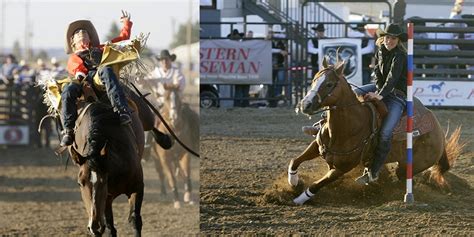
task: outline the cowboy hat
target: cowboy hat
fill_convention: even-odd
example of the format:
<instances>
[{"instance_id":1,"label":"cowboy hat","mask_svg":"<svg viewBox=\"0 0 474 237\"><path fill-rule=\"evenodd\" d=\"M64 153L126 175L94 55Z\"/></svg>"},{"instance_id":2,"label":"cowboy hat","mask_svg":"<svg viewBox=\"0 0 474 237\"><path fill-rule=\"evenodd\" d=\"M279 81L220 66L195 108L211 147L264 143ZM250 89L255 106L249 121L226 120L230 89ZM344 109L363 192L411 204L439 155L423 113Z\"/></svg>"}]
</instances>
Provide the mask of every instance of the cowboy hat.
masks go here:
<instances>
[{"instance_id":1,"label":"cowboy hat","mask_svg":"<svg viewBox=\"0 0 474 237\"><path fill-rule=\"evenodd\" d=\"M65 50L67 54L69 54L73 52L72 48L71 47L71 41L74 34L77 30L82 29L87 31L90 39L90 45L96 47L100 45L100 43L98 35L96 30L92 23L88 20L78 20L78 21L71 22L67 28L65 38L66 36Z\"/></svg>"},{"instance_id":2,"label":"cowboy hat","mask_svg":"<svg viewBox=\"0 0 474 237\"><path fill-rule=\"evenodd\" d=\"M399 25L395 24L391 24L387 26L385 30L380 30L379 36L382 37L386 35L395 36L393 37L398 37L402 42L406 42L408 37L406 33L404 33Z\"/></svg>"},{"instance_id":3,"label":"cowboy hat","mask_svg":"<svg viewBox=\"0 0 474 237\"><path fill-rule=\"evenodd\" d=\"M324 24L319 24L315 27L310 28L316 31L321 32L325 31L325 29Z\"/></svg>"},{"instance_id":4,"label":"cowboy hat","mask_svg":"<svg viewBox=\"0 0 474 237\"><path fill-rule=\"evenodd\" d=\"M168 50L163 50L161 51L159 56L156 56L157 59L160 60L167 58L169 58L172 62L176 60L176 55L174 54L170 54Z\"/></svg>"}]
</instances>

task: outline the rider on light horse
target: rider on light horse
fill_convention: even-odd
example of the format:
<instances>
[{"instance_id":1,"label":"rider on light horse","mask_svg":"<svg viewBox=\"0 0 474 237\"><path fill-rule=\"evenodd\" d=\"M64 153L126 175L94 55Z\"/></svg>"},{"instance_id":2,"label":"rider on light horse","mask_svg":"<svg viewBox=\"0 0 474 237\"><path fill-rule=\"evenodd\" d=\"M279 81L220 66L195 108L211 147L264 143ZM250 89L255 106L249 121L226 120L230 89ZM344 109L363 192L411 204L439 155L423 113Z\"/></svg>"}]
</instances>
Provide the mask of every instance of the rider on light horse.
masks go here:
<instances>
[{"instance_id":1,"label":"rider on light horse","mask_svg":"<svg viewBox=\"0 0 474 237\"><path fill-rule=\"evenodd\" d=\"M379 48L375 54L376 64L374 69L375 75L375 84L369 84L356 89L355 93L359 95L364 95L364 100L382 100L387 107L388 113L383 122L377 138L377 145L371 166L365 168L363 175L357 178L356 181L361 184L367 184L377 180L380 170L390 151L393 130L397 125L401 117L406 106L407 54L402 42L407 42L407 34L403 32L399 25L392 24L387 27L385 31L381 32L376 44ZM315 136L319 131L325 121L324 115L323 119L312 126L305 126L302 128L304 133Z\"/></svg>"}]
</instances>

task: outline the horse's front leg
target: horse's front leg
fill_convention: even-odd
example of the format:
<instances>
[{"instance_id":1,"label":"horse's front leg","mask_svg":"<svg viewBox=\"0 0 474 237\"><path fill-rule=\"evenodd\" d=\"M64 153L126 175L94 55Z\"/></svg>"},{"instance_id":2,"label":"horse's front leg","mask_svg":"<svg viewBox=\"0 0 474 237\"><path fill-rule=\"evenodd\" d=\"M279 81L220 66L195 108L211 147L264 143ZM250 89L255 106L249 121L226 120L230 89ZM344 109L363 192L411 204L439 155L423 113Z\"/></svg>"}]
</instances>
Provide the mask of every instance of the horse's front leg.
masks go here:
<instances>
[{"instance_id":1,"label":"horse's front leg","mask_svg":"<svg viewBox=\"0 0 474 237\"><path fill-rule=\"evenodd\" d=\"M106 201L105 212L106 228L108 231L108 235L113 237L117 236L117 232L114 226L113 212L112 205L113 198L112 196L108 196Z\"/></svg>"},{"instance_id":2,"label":"horse's front leg","mask_svg":"<svg viewBox=\"0 0 474 237\"><path fill-rule=\"evenodd\" d=\"M288 167L288 181L290 185L294 187L297 186L299 178L298 177L297 170L300 164L305 161L311 160L319 156L319 146L316 140L314 140L306 149L305 151L296 158L291 160Z\"/></svg>"},{"instance_id":3,"label":"horse's front leg","mask_svg":"<svg viewBox=\"0 0 474 237\"><path fill-rule=\"evenodd\" d=\"M133 227L135 232L135 236L137 237L141 236L142 224L141 209L143 198L144 190L143 185L136 193L132 193L129 198L130 211L128 220L129 222Z\"/></svg>"},{"instance_id":4,"label":"horse's front leg","mask_svg":"<svg viewBox=\"0 0 474 237\"><path fill-rule=\"evenodd\" d=\"M192 188L191 176L190 157L189 153L186 153L179 161L179 167L180 167L184 177L185 182L184 183L184 189L185 191L183 199L184 202L190 204L194 204L194 203L191 196Z\"/></svg>"},{"instance_id":5,"label":"horse's front leg","mask_svg":"<svg viewBox=\"0 0 474 237\"><path fill-rule=\"evenodd\" d=\"M307 189L296 198L292 201L296 204L301 205L305 202L309 200L312 196L314 196L316 192L324 186L334 181L345 173L345 172L342 171L338 169L330 169L323 178L322 178L310 185L308 189Z\"/></svg>"}]
</instances>

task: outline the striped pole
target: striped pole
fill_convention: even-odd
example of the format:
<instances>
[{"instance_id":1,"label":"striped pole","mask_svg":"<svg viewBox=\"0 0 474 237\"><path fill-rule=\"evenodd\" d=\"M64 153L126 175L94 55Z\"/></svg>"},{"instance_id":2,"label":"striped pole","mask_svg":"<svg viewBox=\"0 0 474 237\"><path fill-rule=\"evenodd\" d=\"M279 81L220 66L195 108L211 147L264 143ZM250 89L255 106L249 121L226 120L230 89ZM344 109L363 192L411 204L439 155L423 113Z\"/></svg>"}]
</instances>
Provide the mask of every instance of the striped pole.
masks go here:
<instances>
[{"instance_id":1,"label":"striped pole","mask_svg":"<svg viewBox=\"0 0 474 237\"><path fill-rule=\"evenodd\" d=\"M413 23L408 23L407 27L408 31L408 50L407 57L408 55L407 66L407 114L407 172L406 189L406 193L404 197L404 202L408 204L413 204L414 198L412 190L413 162L413 151L412 153L413 145L412 140L413 134L412 132L413 128L413 88L412 90L413 81Z\"/></svg>"}]
</instances>

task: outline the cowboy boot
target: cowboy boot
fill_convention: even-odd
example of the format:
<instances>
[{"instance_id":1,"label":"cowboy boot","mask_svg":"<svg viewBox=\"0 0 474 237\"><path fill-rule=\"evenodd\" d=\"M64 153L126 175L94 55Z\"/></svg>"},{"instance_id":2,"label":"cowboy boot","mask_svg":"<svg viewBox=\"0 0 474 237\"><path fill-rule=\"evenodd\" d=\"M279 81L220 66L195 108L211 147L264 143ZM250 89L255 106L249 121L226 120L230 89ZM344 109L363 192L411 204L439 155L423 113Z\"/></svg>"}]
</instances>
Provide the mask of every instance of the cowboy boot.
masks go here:
<instances>
[{"instance_id":1,"label":"cowboy boot","mask_svg":"<svg viewBox=\"0 0 474 237\"><path fill-rule=\"evenodd\" d=\"M308 135L316 136L321 129L323 125L326 121L325 118L324 118L319 121L315 123L311 126L303 126L302 129L303 133L307 134Z\"/></svg>"},{"instance_id":2,"label":"cowboy boot","mask_svg":"<svg viewBox=\"0 0 474 237\"><path fill-rule=\"evenodd\" d=\"M384 163L387 157L390 150L391 143L390 139L389 141L384 141L379 138L379 139L375 152L372 163L369 168L366 167L363 174L355 180L357 183L362 184L368 185L370 183L377 181L379 177L380 170Z\"/></svg>"},{"instance_id":3,"label":"cowboy boot","mask_svg":"<svg viewBox=\"0 0 474 237\"><path fill-rule=\"evenodd\" d=\"M74 138L74 130L69 128L65 128L62 132L63 136L60 143L60 146L68 146L73 144Z\"/></svg>"},{"instance_id":4,"label":"cowboy boot","mask_svg":"<svg viewBox=\"0 0 474 237\"><path fill-rule=\"evenodd\" d=\"M173 140L170 137L170 136L159 131L158 129L154 128L152 130L152 134L155 140L162 148L166 150L171 148L173 144Z\"/></svg>"}]
</instances>

